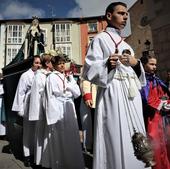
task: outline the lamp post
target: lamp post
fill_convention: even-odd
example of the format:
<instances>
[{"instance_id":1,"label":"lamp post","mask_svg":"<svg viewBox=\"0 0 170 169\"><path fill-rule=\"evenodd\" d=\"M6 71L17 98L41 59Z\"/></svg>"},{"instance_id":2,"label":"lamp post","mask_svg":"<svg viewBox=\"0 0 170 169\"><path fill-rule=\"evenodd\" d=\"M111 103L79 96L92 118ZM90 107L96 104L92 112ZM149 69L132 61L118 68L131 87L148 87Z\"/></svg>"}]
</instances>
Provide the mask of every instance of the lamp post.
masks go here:
<instances>
[{"instance_id":1,"label":"lamp post","mask_svg":"<svg viewBox=\"0 0 170 169\"><path fill-rule=\"evenodd\" d=\"M142 53L143 56L145 56L149 54L151 42L148 40L146 40L144 44L145 45L145 49Z\"/></svg>"},{"instance_id":2,"label":"lamp post","mask_svg":"<svg viewBox=\"0 0 170 169\"><path fill-rule=\"evenodd\" d=\"M145 47L146 51L149 51L150 49L151 42L148 40L146 40L144 44L145 44Z\"/></svg>"}]
</instances>

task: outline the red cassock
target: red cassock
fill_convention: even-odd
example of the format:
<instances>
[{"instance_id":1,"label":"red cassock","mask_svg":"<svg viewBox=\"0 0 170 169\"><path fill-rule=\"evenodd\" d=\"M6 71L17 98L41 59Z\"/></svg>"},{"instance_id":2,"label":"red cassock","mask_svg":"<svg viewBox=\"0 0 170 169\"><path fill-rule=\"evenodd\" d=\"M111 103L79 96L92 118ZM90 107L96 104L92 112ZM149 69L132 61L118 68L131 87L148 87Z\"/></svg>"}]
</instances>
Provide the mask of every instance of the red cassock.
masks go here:
<instances>
[{"instance_id":1,"label":"red cassock","mask_svg":"<svg viewBox=\"0 0 170 169\"><path fill-rule=\"evenodd\" d=\"M146 123L147 133L150 138L151 138L151 142L153 146L154 154L155 156L156 166L152 167L155 169L170 169L170 124L165 124L164 118L167 118L167 115L163 116L162 113L161 106L162 108L162 98L164 97L168 98L167 94L163 90L160 84L155 85L157 86L153 85L152 80L149 84L149 90L147 100L147 109L145 106L144 113L145 115L147 112L147 119L145 119ZM165 112L165 114L167 113L169 112Z\"/></svg>"}]
</instances>

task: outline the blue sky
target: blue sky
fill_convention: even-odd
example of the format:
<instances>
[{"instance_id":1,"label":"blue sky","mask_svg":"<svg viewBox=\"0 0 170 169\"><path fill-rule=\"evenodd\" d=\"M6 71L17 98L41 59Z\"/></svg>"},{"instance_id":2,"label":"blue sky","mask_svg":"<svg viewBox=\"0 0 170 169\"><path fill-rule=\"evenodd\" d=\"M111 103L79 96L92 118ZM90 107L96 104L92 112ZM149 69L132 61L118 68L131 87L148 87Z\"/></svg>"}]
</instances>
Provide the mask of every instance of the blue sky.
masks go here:
<instances>
[{"instance_id":1,"label":"blue sky","mask_svg":"<svg viewBox=\"0 0 170 169\"><path fill-rule=\"evenodd\" d=\"M104 15L105 8L112 2L115 2L112 0L0 0L0 20L7 19L29 19L36 15L40 18L49 18L53 17L57 18L78 17L82 17L95 16ZM123 2L127 3L129 8L136 0L120 0Z\"/></svg>"}]
</instances>

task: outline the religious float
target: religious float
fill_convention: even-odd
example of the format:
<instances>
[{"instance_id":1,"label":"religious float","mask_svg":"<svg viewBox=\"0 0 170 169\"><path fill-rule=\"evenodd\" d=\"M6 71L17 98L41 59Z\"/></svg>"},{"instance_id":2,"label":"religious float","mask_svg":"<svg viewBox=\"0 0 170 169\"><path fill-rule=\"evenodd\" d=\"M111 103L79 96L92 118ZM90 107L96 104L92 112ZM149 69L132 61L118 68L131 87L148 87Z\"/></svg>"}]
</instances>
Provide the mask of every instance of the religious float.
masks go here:
<instances>
[{"instance_id":1,"label":"religious float","mask_svg":"<svg viewBox=\"0 0 170 169\"><path fill-rule=\"evenodd\" d=\"M45 51L44 35L42 32L42 30L39 25L39 21L37 17L33 17L32 23L28 29L27 33L26 34L25 39L20 49L17 54L11 62L2 69L3 73L3 77L4 93L5 109L6 113L7 125L7 134L8 140L12 142L13 143L14 138L19 137L21 141L22 140L20 136L22 132L22 118L16 114L18 113L11 110L16 90L20 76L31 67L31 60L32 56L46 52L46 53L50 52L50 54L54 53L54 56L57 52L61 52L61 49L55 49L55 48L49 51ZM75 78L79 80L79 76L78 69L80 69L81 65L78 65L72 62L71 61L67 55L63 54L67 62L67 68L68 66L67 73L68 73L72 72ZM55 46L55 44L52 45Z\"/></svg>"}]
</instances>

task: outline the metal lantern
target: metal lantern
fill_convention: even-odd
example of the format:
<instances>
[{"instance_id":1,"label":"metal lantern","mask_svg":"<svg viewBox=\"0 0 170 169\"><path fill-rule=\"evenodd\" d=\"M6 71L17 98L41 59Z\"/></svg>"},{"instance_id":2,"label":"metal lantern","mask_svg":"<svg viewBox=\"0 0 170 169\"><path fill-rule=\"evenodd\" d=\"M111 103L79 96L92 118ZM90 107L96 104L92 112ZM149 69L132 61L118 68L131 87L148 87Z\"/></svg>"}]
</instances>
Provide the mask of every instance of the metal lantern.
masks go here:
<instances>
[{"instance_id":1,"label":"metal lantern","mask_svg":"<svg viewBox=\"0 0 170 169\"><path fill-rule=\"evenodd\" d=\"M132 142L134 150L134 153L137 159L145 163L145 168L148 167L155 166L156 162L154 160L154 155L151 144L150 143L147 137L145 137L142 133L138 132L135 131L133 136L132 137Z\"/></svg>"}]
</instances>

